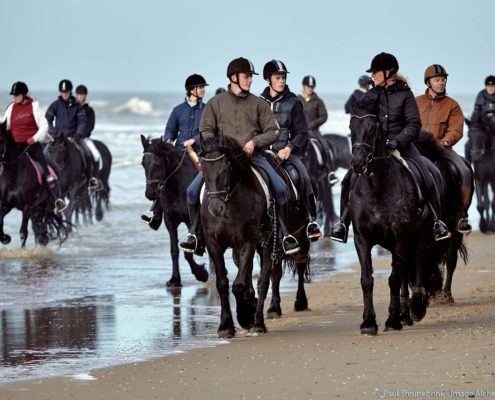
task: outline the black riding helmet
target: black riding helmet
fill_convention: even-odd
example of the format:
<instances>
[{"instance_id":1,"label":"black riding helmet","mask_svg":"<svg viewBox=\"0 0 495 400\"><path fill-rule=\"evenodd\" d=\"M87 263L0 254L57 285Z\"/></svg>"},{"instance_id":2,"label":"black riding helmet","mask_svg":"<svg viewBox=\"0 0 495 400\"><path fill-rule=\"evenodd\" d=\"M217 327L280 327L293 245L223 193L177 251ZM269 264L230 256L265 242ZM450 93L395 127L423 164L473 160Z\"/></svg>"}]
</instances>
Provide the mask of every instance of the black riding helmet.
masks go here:
<instances>
[{"instance_id":1,"label":"black riding helmet","mask_svg":"<svg viewBox=\"0 0 495 400\"><path fill-rule=\"evenodd\" d=\"M263 79L268 80L271 75L277 73L281 73L288 74L289 72L286 67L284 63L282 61L276 60L272 60L266 63L263 69Z\"/></svg>"},{"instance_id":2,"label":"black riding helmet","mask_svg":"<svg viewBox=\"0 0 495 400\"><path fill-rule=\"evenodd\" d=\"M26 96L28 93L28 87L25 82L17 81L12 86L10 93L10 95L22 95Z\"/></svg>"},{"instance_id":3,"label":"black riding helmet","mask_svg":"<svg viewBox=\"0 0 495 400\"><path fill-rule=\"evenodd\" d=\"M383 52L373 57L370 68L365 72L372 73L382 71L384 72L384 76L385 80L389 79L391 75L393 75L398 72L399 68L399 64L395 56L388 53ZM385 70L390 70L390 75L386 77Z\"/></svg>"},{"instance_id":4,"label":"black riding helmet","mask_svg":"<svg viewBox=\"0 0 495 400\"><path fill-rule=\"evenodd\" d=\"M253 64L248 59L241 57L235 59L230 62L227 68L227 76L230 80L231 75L236 75L240 73L243 73L255 75L260 75L255 72Z\"/></svg>"},{"instance_id":5,"label":"black riding helmet","mask_svg":"<svg viewBox=\"0 0 495 400\"><path fill-rule=\"evenodd\" d=\"M208 85L204 77L198 74L194 74L189 76L188 76L185 82L185 89L189 91L195 87L200 86L208 86Z\"/></svg>"},{"instance_id":6,"label":"black riding helmet","mask_svg":"<svg viewBox=\"0 0 495 400\"><path fill-rule=\"evenodd\" d=\"M76 94L81 94L86 95L88 94L88 90L86 86L84 85L78 85L76 88Z\"/></svg>"},{"instance_id":7,"label":"black riding helmet","mask_svg":"<svg viewBox=\"0 0 495 400\"><path fill-rule=\"evenodd\" d=\"M492 75L488 76L485 80L485 86L491 85L495 85L495 76Z\"/></svg>"},{"instance_id":8,"label":"black riding helmet","mask_svg":"<svg viewBox=\"0 0 495 400\"><path fill-rule=\"evenodd\" d=\"M310 75L308 75L304 77L302 81L302 85L312 87L314 88L316 85L316 81L314 77Z\"/></svg>"},{"instance_id":9,"label":"black riding helmet","mask_svg":"<svg viewBox=\"0 0 495 400\"><path fill-rule=\"evenodd\" d=\"M59 82L59 92L71 92L73 88L72 82L70 80L64 79Z\"/></svg>"}]
</instances>

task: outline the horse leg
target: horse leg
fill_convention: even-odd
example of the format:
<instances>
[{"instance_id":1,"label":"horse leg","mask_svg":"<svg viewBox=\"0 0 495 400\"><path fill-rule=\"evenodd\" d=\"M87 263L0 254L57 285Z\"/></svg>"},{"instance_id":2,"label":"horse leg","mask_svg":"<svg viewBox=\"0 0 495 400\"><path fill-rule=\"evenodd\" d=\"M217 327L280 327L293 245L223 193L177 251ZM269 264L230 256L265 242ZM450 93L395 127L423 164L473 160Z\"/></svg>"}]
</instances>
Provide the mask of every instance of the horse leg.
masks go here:
<instances>
[{"instance_id":1,"label":"horse leg","mask_svg":"<svg viewBox=\"0 0 495 400\"><path fill-rule=\"evenodd\" d=\"M0 207L0 242L3 244L9 244L11 241L11 236L7 234L4 233L4 219L7 214L12 210L12 206L1 204Z\"/></svg>"},{"instance_id":2,"label":"horse leg","mask_svg":"<svg viewBox=\"0 0 495 400\"><path fill-rule=\"evenodd\" d=\"M408 270L406 270L401 273L401 285L400 304L401 310L400 315L400 319L403 324L410 326L414 325L414 322L411 317L410 307L409 288L409 281Z\"/></svg>"},{"instance_id":3,"label":"horse leg","mask_svg":"<svg viewBox=\"0 0 495 400\"><path fill-rule=\"evenodd\" d=\"M165 225L168 231L170 240L170 249L172 261L172 275L170 279L166 283L166 287L182 287L181 278L179 268L179 256L178 237L177 230L178 224L172 221L165 216Z\"/></svg>"},{"instance_id":4,"label":"horse leg","mask_svg":"<svg viewBox=\"0 0 495 400\"><path fill-rule=\"evenodd\" d=\"M234 249L234 260L237 261L238 271L236 278L233 283L232 288L233 293L236 299L236 305L237 319L241 327L248 329L252 328L254 324L254 318L257 304L252 286L252 280L253 260L256 246L248 242L239 249Z\"/></svg>"},{"instance_id":5,"label":"horse leg","mask_svg":"<svg viewBox=\"0 0 495 400\"><path fill-rule=\"evenodd\" d=\"M361 267L361 284L363 295L364 310L363 313L363 321L360 327L361 334L376 335L378 331L378 326L376 322L376 316L373 304L373 291L374 283L371 253L371 246L362 235L355 235L354 239L356 251L357 251Z\"/></svg>"},{"instance_id":6,"label":"horse leg","mask_svg":"<svg viewBox=\"0 0 495 400\"><path fill-rule=\"evenodd\" d=\"M260 274L257 285L258 295L258 302L255 315L255 323L252 329L252 332L259 333L266 333L267 329L264 320L264 307L270 282L271 269L272 265L271 256L271 251L264 247L259 253L261 258L260 262L261 268Z\"/></svg>"},{"instance_id":7,"label":"horse leg","mask_svg":"<svg viewBox=\"0 0 495 400\"><path fill-rule=\"evenodd\" d=\"M295 311L301 311L308 310L308 302L306 294L304 285L305 275L309 261L298 263L297 262L298 284L298 288L296 296L296 299L294 303L294 307Z\"/></svg>"},{"instance_id":8,"label":"horse leg","mask_svg":"<svg viewBox=\"0 0 495 400\"><path fill-rule=\"evenodd\" d=\"M218 338L231 338L235 336L235 329L229 301L229 287L228 272L225 266L224 255L224 251L217 246L210 246L208 248L208 252L215 267L216 277L216 286L220 297L221 305L221 321L218 330Z\"/></svg>"},{"instance_id":9,"label":"horse leg","mask_svg":"<svg viewBox=\"0 0 495 400\"><path fill-rule=\"evenodd\" d=\"M428 235L422 235L418 241L418 245L412 254L416 254L415 273L415 281L412 289L411 306L411 314L414 321L418 322L422 320L426 314L428 303L428 296L424 282L424 271L434 267L436 262L432 245L433 239Z\"/></svg>"},{"instance_id":10,"label":"horse leg","mask_svg":"<svg viewBox=\"0 0 495 400\"><path fill-rule=\"evenodd\" d=\"M191 269L191 273L195 276L196 280L200 281L201 282L207 282L209 277L209 274L205 267L205 264L199 264L195 262L193 254L184 252L184 256L186 260L189 264Z\"/></svg>"},{"instance_id":11,"label":"horse leg","mask_svg":"<svg viewBox=\"0 0 495 400\"><path fill-rule=\"evenodd\" d=\"M282 264L281 260L277 260L274 264L271 276L272 290L272 297L270 306L267 312L267 319L281 318L282 312L280 305L281 301L279 287L280 287L280 283L282 276Z\"/></svg>"},{"instance_id":12,"label":"horse leg","mask_svg":"<svg viewBox=\"0 0 495 400\"><path fill-rule=\"evenodd\" d=\"M453 236L450 240L449 247L446 259L446 274L444 286L441 295L441 303L454 304L454 299L452 296L451 289L453 277L457 265L458 259L458 252L462 244L463 237L461 233L454 232Z\"/></svg>"},{"instance_id":13,"label":"horse leg","mask_svg":"<svg viewBox=\"0 0 495 400\"><path fill-rule=\"evenodd\" d=\"M402 330L403 326L401 322L401 306L400 302L401 278L406 269L404 266L406 259L402 246L398 246L392 253L392 271L388 280L390 291L389 315L387 320L385 323L385 331L394 330Z\"/></svg>"},{"instance_id":14,"label":"horse leg","mask_svg":"<svg viewBox=\"0 0 495 400\"><path fill-rule=\"evenodd\" d=\"M485 207L486 209L485 203L485 199L483 185L483 181L479 180L476 182L475 189L477 200L477 209L480 216L479 228L482 233L486 233L487 228L486 226L486 222L484 217Z\"/></svg>"},{"instance_id":15,"label":"horse leg","mask_svg":"<svg viewBox=\"0 0 495 400\"><path fill-rule=\"evenodd\" d=\"M97 192L96 197L96 201L95 216L97 221L101 221L103 219L102 196L103 196L101 192Z\"/></svg>"},{"instance_id":16,"label":"horse leg","mask_svg":"<svg viewBox=\"0 0 495 400\"><path fill-rule=\"evenodd\" d=\"M26 206L23 210L22 215L22 221L19 233L20 234L21 246L23 248L25 247L28 236L28 224L30 217L30 212L29 210Z\"/></svg>"}]
</instances>

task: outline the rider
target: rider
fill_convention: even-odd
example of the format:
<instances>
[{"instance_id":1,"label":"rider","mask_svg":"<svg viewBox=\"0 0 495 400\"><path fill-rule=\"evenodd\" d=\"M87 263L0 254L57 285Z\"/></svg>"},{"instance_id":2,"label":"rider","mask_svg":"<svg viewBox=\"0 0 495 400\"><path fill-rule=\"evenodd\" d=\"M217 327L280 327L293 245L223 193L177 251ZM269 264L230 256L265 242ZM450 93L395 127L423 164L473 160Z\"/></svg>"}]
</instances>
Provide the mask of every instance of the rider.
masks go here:
<instances>
[{"instance_id":1,"label":"rider","mask_svg":"<svg viewBox=\"0 0 495 400\"><path fill-rule=\"evenodd\" d=\"M285 184L261 152L276 141L279 135L279 130L272 112L266 102L249 92L253 75L257 75L252 64L248 59L240 57L231 61L227 69L227 76L230 81L227 92L219 94L211 99L206 106L200 125L200 132L207 146L214 142L220 133L233 137L243 146L245 152L251 155L251 161L255 166L264 170L269 176L278 210L278 215L283 235L282 248L286 254L291 254L300 250L299 244L295 238L287 232L288 211L286 189ZM200 192L203 180L203 174L199 173L188 188L187 195L192 225L191 230L185 241L180 244L184 251L202 255L205 247L200 215Z\"/></svg>"},{"instance_id":2,"label":"rider","mask_svg":"<svg viewBox=\"0 0 495 400\"><path fill-rule=\"evenodd\" d=\"M322 137L319 128L327 121L328 115L325 104L321 98L315 93L314 89L316 85L316 81L314 77L310 75L303 77L302 84L303 89L302 93L298 96L302 103L308 126L310 137L316 139L321 145L324 151L324 162L326 167L329 172L327 178L330 184L333 185L338 182L338 180L335 174L335 168L333 160L332 152L326 141Z\"/></svg>"},{"instance_id":3,"label":"rider","mask_svg":"<svg viewBox=\"0 0 495 400\"><path fill-rule=\"evenodd\" d=\"M87 121L85 131L81 134L82 138L79 142L84 150L88 164L89 164L91 172L90 187L92 189L97 189L101 187L102 183L98 178L100 156L99 152L90 137L95 125L95 115L94 110L87 102L88 88L84 85L78 85L76 88L76 98L80 106L85 112Z\"/></svg>"},{"instance_id":4,"label":"rider","mask_svg":"<svg viewBox=\"0 0 495 400\"><path fill-rule=\"evenodd\" d=\"M352 105L361 101L369 89L372 84L372 79L367 75L361 75L358 81L359 88L354 91L349 98L345 104L345 112L348 114L352 114Z\"/></svg>"},{"instance_id":5,"label":"rider","mask_svg":"<svg viewBox=\"0 0 495 400\"><path fill-rule=\"evenodd\" d=\"M49 191L55 202L55 207L59 213L67 207L64 200L60 198L60 189L58 186L58 182L49 170L47 161L44 155L42 144L53 140L48 133L48 125L46 119L38 101L28 95L28 88L25 82L14 82L10 93L13 97L13 102L8 107L5 113L4 119L7 123L7 129L10 130L14 141L23 149L27 147L27 152L31 158L39 163L42 167Z\"/></svg>"},{"instance_id":6,"label":"rider","mask_svg":"<svg viewBox=\"0 0 495 400\"><path fill-rule=\"evenodd\" d=\"M372 58L371 67L365 72L371 72L375 87L369 90L366 95L359 104L360 107L372 108L379 119L385 134L388 138L386 146L389 151L399 150L403 158L413 159L420 168L423 176L428 180L431 175L428 166L433 164L427 159L422 157L413 143L418 137L421 126L421 120L414 96L404 78L398 75L399 65L397 60L392 54L381 53ZM342 182L341 203L341 219L332 227L331 239L346 243L349 223L348 206L352 186L351 182L353 173L350 169ZM449 233L447 227L438 217L440 208L440 195L426 191L423 193L434 216L433 234L436 241L449 238ZM427 185L437 189L436 185Z\"/></svg>"},{"instance_id":7,"label":"rider","mask_svg":"<svg viewBox=\"0 0 495 400\"><path fill-rule=\"evenodd\" d=\"M472 122L477 122L482 114L488 114L492 113L495 114L495 76L491 75L485 79L485 89L479 92L476 99L474 111L472 117Z\"/></svg>"},{"instance_id":8,"label":"rider","mask_svg":"<svg viewBox=\"0 0 495 400\"><path fill-rule=\"evenodd\" d=\"M184 102L174 107L167 122L164 135L164 140L171 144L175 142L175 147L186 150L199 173L201 168L197 154L199 150L199 126L201 118L205 105L202 100L205 94L206 81L201 75L195 74L188 76L185 82L186 97ZM140 216L143 222L149 224L150 228L157 230L161 224L163 212L156 201L152 208L153 214L152 218L145 215Z\"/></svg>"},{"instance_id":9,"label":"rider","mask_svg":"<svg viewBox=\"0 0 495 400\"><path fill-rule=\"evenodd\" d=\"M443 152L445 159L450 160L456 167L462 177L461 190L462 201L464 206L464 216L458 221L457 229L460 233L467 234L471 232L472 228L470 223L467 218L468 209L471 201L471 195L472 179L471 172L462 159L452 148L463 136L464 117L461 109L458 103L450 97L446 95L446 87L448 74L444 67L437 64L433 64L426 69L424 75L424 81L427 87L425 94L421 95L416 98L421 118L422 130L432 133L436 140L447 150Z\"/></svg>"},{"instance_id":10,"label":"rider","mask_svg":"<svg viewBox=\"0 0 495 400\"><path fill-rule=\"evenodd\" d=\"M294 93L290 91L286 81L288 72L283 62L276 60L271 60L265 64L263 71L263 78L270 84L263 92L260 97L268 102L280 127L280 135L277 141L272 145L272 149L276 152L279 159L284 161L285 167L291 166L297 171L302 180L302 184L306 198L301 203L305 206L308 219L308 224L306 230L308 239L317 240L322 234L316 221L316 200L313 191L311 180L304 165L299 158L304 151L308 141L308 129L301 102Z\"/></svg>"},{"instance_id":11,"label":"rider","mask_svg":"<svg viewBox=\"0 0 495 400\"><path fill-rule=\"evenodd\" d=\"M224 87L220 87L216 89L215 94L216 95L226 92L226 89L222 88Z\"/></svg>"}]
</instances>

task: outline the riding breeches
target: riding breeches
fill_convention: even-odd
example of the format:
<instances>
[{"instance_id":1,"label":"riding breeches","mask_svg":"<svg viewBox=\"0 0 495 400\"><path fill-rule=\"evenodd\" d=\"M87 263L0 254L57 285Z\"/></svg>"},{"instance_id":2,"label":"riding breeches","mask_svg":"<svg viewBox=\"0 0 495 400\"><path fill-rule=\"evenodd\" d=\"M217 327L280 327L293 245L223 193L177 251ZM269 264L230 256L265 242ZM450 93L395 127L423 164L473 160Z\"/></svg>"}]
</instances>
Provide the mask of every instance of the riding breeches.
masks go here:
<instances>
[{"instance_id":1,"label":"riding breeches","mask_svg":"<svg viewBox=\"0 0 495 400\"><path fill-rule=\"evenodd\" d=\"M461 177L461 185L464 186L472 187L472 178L471 171L467 165L466 165L461 156L460 156L454 151L450 149L444 152L444 158L452 162L455 166Z\"/></svg>"},{"instance_id":2,"label":"riding breeches","mask_svg":"<svg viewBox=\"0 0 495 400\"><path fill-rule=\"evenodd\" d=\"M28 148L27 152L32 159L40 163L44 171L43 171L46 176L49 176L48 163L44 154L42 145L39 143L35 143L31 145Z\"/></svg>"}]
</instances>

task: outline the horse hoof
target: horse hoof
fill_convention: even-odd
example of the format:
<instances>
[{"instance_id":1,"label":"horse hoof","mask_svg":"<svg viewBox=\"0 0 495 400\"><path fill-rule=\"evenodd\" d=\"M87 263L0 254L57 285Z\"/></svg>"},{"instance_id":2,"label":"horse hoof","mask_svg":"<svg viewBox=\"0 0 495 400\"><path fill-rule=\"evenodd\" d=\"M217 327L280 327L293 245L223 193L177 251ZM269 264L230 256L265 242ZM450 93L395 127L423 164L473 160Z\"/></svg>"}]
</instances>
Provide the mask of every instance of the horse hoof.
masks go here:
<instances>
[{"instance_id":1,"label":"horse hoof","mask_svg":"<svg viewBox=\"0 0 495 400\"><path fill-rule=\"evenodd\" d=\"M396 330L398 331L403 329L403 326L399 320L396 319L398 318L393 318L393 319L389 317L386 322L385 325L384 331L386 332L387 331Z\"/></svg>"},{"instance_id":2,"label":"horse hoof","mask_svg":"<svg viewBox=\"0 0 495 400\"><path fill-rule=\"evenodd\" d=\"M193 274L198 281L203 282L207 282L209 278L209 275L207 271L204 266L203 264L202 266L196 267L193 272Z\"/></svg>"},{"instance_id":3,"label":"horse hoof","mask_svg":"<svg viewBox=\"0 0 495 400\"><path fill-rule=\"evenodd\" d=\"M403 325L412 326L414 325L414 322L410 316L411 315L401 315L400 320L400 321Z\"/></svg>"},{"instance_id":4,"label":"horse hoof","mask_svg":"<svg viewBox=\"0 0 495 400\"><path fill-rule=\"evenodd\" d=\"M455 303L453 296L449 293L442 291L439 295L435 297L434 303L436 304L443 305L450 305Z\"/></svg>"},{"instance_id":5,"label":"horse hoof","mask_svg":"<svg viewBox=\"0 0 495 400\"><path fill-rule=\"evenodd\" d=\"M218 338L226 339L233 338L235 335L235 328L226 328L228 329L223 329L218 331Z\"/></svg>"},{"instance_id":6,"label":"horse hoof","mask_svg":"<svg viewBox=\"0 0 495 400\"><path fill-rule=\"evenodd\" d=\"M98 212L98 210L95 214L96 219L98 222L102 221L103 217L103 212Z\"/></svg>"},{"instance_id":7,"label":"horse hoof","mask_svg":"<svg viewBox=\"0 0 495 400\"><path fill-rule=\"evenodd\" d=\"M427 311L428 301L426 296L421 294L416 295L414 293L411 299L411 314L413 321L418 322L422 320L425 316Z\"/></svg>"},{"instance_id":8,"label":"horse hoof","mask_svg":"<svg viewBox=\"0 0 495 400\"><path fill-rule=\"evenodd\" d=\"M297 299L294 303L294 310L298 312L308 310L308 302L306 301L297 301Z\"/></svg>"},{"instance_id":9,"label":"horse hoof","mask_svg":"<svg viewBox=\"0 0 495 400\"><path fill-rule=\"evenodd\" d=\"M9 244L11 241L11 236L7 234L4 234L0 239L0 240L2 243L3 244Z\"/></svg>"},{"instance_id":10,"label":"horse hoof","mask_svg":"<svg viewBox=\"0 0 495 400\"><path fill-rule=\"evenodd\" d=\"M181 281L173 278L166 282L166 287L171 288L177 288L182 287Z\"/></svg>"},{"instance_id":11,"label":"horse hoof","mask_svg":"<svg viewBox=\"0 0 495 400\"><path fill-rule=\"evenodd\" d=\"M263 324L261 325L256 325L251 328L250 333L254 333L259 334L266 333L267 331L267 329L265 325Z\"/></svg>"},{"instance_id":12,"label":"horse hoof","mask_svg":"<svg viewBox=\"0 0 495 400\"><path fill-rule=\"evenodd\" d=\"M280 319L282 314L276 311L268 311L266 315L266 318L269 319Z\"/></svg>"}]
</instances>

